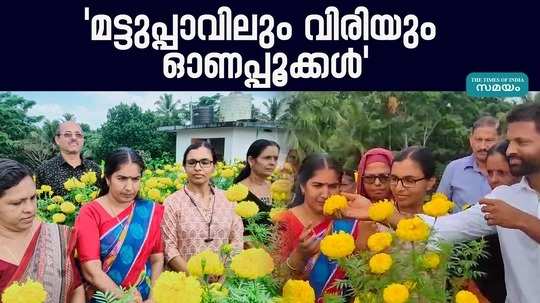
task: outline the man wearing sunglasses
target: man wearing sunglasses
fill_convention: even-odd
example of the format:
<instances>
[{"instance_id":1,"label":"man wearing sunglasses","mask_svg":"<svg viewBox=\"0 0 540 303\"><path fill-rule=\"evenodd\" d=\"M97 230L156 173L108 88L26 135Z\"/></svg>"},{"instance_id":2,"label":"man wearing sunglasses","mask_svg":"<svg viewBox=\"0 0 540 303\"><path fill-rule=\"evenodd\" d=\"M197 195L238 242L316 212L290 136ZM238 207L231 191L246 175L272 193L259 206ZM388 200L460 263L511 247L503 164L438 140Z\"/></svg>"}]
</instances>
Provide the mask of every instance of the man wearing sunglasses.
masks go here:
<instances>
[{"instance_id":1,"label":"man wearing sunglasses","mask_svg":"<svg viewBox=\"0 0 540 303\"><path fill-rule=\"evenodd\" d=\"M87 159L83 159L81 152L84 144L84 134L79 124L72 121L67 121L60 124L57 130L54 140L60 152L58 155L40 165L36 171L36 181L38 185L51 185L55 195L65 195L66 191L63 184L70 178L74 177L78 178L86 172L91 171L96 172L98 179L100 175L100 169L99 165L92 161Z\"/></svg>"}]
</instances>

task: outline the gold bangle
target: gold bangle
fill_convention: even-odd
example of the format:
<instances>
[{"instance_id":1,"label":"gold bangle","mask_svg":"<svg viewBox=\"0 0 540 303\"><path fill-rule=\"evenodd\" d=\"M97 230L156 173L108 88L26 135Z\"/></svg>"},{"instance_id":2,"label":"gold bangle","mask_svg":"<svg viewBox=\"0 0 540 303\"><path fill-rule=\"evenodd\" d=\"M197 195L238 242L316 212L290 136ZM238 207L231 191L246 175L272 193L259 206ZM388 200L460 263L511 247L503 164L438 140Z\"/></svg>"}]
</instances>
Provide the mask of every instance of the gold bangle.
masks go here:
<instances>
[{"instance_id":1,"label":"gold bangle","mask_svg":"<svg viewBox=\"0 0 540 303\"><path fill-rule=\"evenodd\" d=\"M289 260L291 258L287 258L285 262L286 265L291 271L298 272L298 269L295 268L290 265Z\"/></svg>"}]
</instances>

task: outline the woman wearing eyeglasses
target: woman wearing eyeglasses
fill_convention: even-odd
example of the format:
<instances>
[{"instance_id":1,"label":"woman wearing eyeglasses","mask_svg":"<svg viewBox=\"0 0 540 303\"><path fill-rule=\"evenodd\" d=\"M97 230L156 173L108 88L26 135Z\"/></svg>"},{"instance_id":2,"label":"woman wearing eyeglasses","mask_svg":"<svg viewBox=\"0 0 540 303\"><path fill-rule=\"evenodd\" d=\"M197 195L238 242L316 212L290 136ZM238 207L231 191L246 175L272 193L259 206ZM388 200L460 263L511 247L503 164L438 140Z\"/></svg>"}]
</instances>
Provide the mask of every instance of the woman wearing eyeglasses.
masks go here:
<instances>
[{"instance_id":1,"label":"woman wearing eyeglasses","mask_svg":"<svg viewBox=\"0 0 540 303\"><path fill-rule=\"evenodd\" d=\"M389 183L392 195L398 209L401 213L412 214L421 213L424 200L428 192L432 190L436 182L435 173L435 161L430 150L422 147L409 147L398 154L394 160L392 165Z\"/></svg>"},{"instance_id":2,"label":"woman wearing eyeglasses","mask_svg":"<svg viewBox=\"0 0 540 303\"><path fill-rule=\"evenodd\" d=\"M393 156L392 152L383 148L374 148L367 151L362 157L358 166L358 175L357 192L363 196L374 202L385 199L391 199L391 192L389 184L389 179Z\"/></svg>"},{"instance_id":3,"label":"woman wearing eyeglasses","mask_svg":"<svg viewBox=\"0 0 540 303\"><path fill-rule=\"evenodd\" d=\"M234 250L239 251L243 246L243 226L241 218L235 214L234 205L226 199L224 192L211 186L210 179L215 169L216 155L212 146L206 140L190 145L184 153L183 164L188 181L185 187L168 197L164 202L165 209L162 227L162 232L165 245L165 256L168 266L176 271L187 271L187 262L191 256L208 249L217 252L223 244L232 244Z\"/></svg>"}]
</instances>

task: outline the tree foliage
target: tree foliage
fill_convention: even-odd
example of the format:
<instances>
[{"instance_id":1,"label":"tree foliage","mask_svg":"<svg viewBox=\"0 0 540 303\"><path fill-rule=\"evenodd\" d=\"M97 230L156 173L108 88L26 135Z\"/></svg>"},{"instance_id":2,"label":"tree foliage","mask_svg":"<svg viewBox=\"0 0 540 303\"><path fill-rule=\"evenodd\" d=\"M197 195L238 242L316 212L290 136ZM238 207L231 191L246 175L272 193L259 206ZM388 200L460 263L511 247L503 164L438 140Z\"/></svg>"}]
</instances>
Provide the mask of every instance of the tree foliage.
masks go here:
<instances>
[{"instance_id":1,"label":"tree foliage","mask_svg":"<svg viewBox=\"0 0 540 303\"><path fill-rule=\"evenodd\" d=\"M107 115L107 120L100 129L100 136L98 145L95 154L98 159L103 159L108 153L117 148L125 146L148 153L153 157L160 157L163 152L174 152L174 140L170 140L169 134L158 131L159 123L159 119L157 115L150 111L143 112L141 108L135 104L130 105L122 103L110 109Z\"/></svg>"},{"instance_id":2,"label":"tree foliage","mask_svg":"<svg viewBox=\"0 0 540 303\"><path fill-rule=\"evenodd\" d=\"M440 169L449 161L468 152L468 135L473 122L483 115L492 115L502 119L512 106L512 102L495 99L484 99L472 98L461 92L303 92L295 95L291 98L282 119L289 134L289 142L292 148L297 148L303 155L314 152L328 152L342 162L347 169L354 169L362 153L373 147L383 147L396 151L412 145L419 145L431 148L435 155Z\"/></svg>"}]
</instances>

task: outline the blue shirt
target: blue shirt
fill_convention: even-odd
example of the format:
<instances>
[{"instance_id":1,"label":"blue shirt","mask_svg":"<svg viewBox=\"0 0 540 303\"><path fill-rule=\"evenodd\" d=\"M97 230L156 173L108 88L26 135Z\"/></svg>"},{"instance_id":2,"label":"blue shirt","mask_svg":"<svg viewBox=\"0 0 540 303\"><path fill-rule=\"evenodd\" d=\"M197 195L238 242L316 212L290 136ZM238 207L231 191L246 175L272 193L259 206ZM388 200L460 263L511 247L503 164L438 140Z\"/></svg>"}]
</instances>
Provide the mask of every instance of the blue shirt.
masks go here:
<instances>
[{"instance_id":1,"label":"blue shirt","mask_svg":"<svg viewBox=\"0 0 540 303\"><path fill-rule=\"evenodd\" d=\"M491 192L491 189L486 176L482 174L473 156L471 155L453 161L449 163L444 172L437 191L445 194L455 203L454 212L460 212L465 204L473 205L486 195Z\"/></svg>"}]
</instances>

